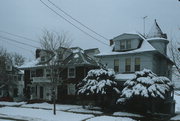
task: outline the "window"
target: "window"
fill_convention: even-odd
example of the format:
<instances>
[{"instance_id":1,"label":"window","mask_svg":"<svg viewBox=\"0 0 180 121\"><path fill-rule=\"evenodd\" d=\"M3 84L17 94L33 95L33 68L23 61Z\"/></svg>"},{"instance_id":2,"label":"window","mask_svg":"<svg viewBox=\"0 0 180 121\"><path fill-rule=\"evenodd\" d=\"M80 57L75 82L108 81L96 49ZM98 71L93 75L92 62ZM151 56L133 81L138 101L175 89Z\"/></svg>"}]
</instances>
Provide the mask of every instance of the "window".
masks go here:
<instances>
[{"instance_id":1,"label":"window","mask_svg":"<svg viewBox=\"0 0 180 121\"><path fill-rule=\"evenodd\" d=\"M126 43L126 49L131 49L131 40L127 40Z\"/></svg>"},{"instance_id":2,"label":"window","mask_svg":"<svg viewBox=\"0 0 180 121\"><path fill-rule=\"evenodd\" d=\"M135 71L140 71L140 58L135 58Z\"/></svg>"},{"instance_id":3,"label":"window","mask_svg":"<svg viewBox=\"0 0 180 121\"><path fill-rule=\"evenodd\" d=\"M121 40L120 43L120 48L121 50L125 49L125 40Z\"/></svg>"},{"instance_id":4,"label":"window","mask_svg":"<svg viewBox=\"0 0 180 121\"><path fill-rule=\"evenodd\" d=\"M44 73L43 74L44 70L42 69L37 69L36 72L36 77L43 77Z\"/></svg>"},{"instance_id":5,"label":"window","mask_svg":"<svg viewBox=\"0 0 180 121\"><path fill-rule=\"evenodd\" d=\"M68 95L75 95L76 89L75 88L75 84L69 84L68 83L67 88Z\"/></svg>"},{"instance_id":6,"label":"window","mask_svg":"<svg viewBox=\"0 0 180 121\"><path fill-rule=\"evenodd\" d=\"M75 78L75 68L68 68L68 77L71 78Z\"/></svg>"},{"instance_id":7,"label":"window","mask_svg":"<svg viewBox=\"0 0 180 121\"><path fill-rule=\"evenodd\" d=\"M127 58L126 60L125 58L125 72L130 72L131 70L131 58Z\"/></svg>"},{"instance_id":8,"label":"window","mask_svg":"<svg viewBox=\"0 0 180 121\"><path fill-rule=\"evenodd\" d=\"M36 70L31 70L31 74L30 72L31 76L31 77L35 77L36 75Z\"/></svg>"},{"instance_id":9,"label":"window","mask_svg":"<svg viewBox=\"0 0 180 121\"><path fill-rule=\"evenodd\" d=\"M41 58L41 62L44 62L45 60L45 56L42 56Z\"/></svg>"},{"instance_id":10,"label":"window","mask_svg":"<svg viewBox=\"0 0 180 121\"><path fill-rule=\"evenodd\" d=\"M50 77L51 73L51 70L50 69L46 69L46 77Z\"/></svg>"},{"instance_id":11,"label":"window","mask_svg":"<svg viewBox=\"0 0 180 121\"><path fill-rule=\"evenodd\" d=\"M115 72L119 72L119 59L115 59L114 62L114 70Z\"/></svg>"},{"instance_id":12,"label":"window","mask_svg":"<svg viewBox=\"0 0 180 121\"><path fill-rule=\"evenodd\" d=\"M120 43L120 50L132 49L131 48L131 40L121 40Z\"/></svg>"},{"instance_id":13,"label":"window","mask_svg":"<svg viewBox=\"0 0 180 121\"><path fill-rule=\"evenodd\" d=\"M18 95L18 89L16 88L14 88L14 97L17 97Z\"/></svg>"},{"instance_id":14,"label":"window","mask_svg":"<svg viewBox=\"0 0 180 121\"><path fill-rule=\"evenodd\" d=\"M21 81L21 75L18 75L18 81Z\"/></svg>"}]
</instances>

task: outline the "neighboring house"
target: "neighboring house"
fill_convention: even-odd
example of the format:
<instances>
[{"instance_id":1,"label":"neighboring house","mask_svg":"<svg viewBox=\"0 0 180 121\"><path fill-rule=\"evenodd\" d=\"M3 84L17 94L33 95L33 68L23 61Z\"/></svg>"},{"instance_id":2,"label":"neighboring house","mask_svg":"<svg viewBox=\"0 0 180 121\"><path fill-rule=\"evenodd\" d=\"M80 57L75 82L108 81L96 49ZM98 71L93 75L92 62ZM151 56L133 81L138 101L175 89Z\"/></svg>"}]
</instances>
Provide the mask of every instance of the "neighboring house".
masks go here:
<instances>
[{"instance_id":1,"label":"neighboring house","mask_svg":"<svg viewBox=\"0 0 180 121\"><path fill-rule=\"evenodd\" d=\"M88 71L95 68L98 68L98 63L84 52L81 48L77 47L74 47L69 49L65 48L60 48L57 52L58 57L55 57L53 53L46 50L38 49L36 51L36 59L32 61L21 66L20 68L24 70L25 74L24 73L25 86L25 90L26 96L33 100L37 99L38 100L42 100L51 101L52 95L52 84L50 72L51 71L48 66L48 63L53 59L57 59L60 63L57 68L59 69L61 73L60 73L56 76L59 77L59 82L56 86L57 101L61 102L62 103L66 103L76 101L72 99L75 97L76 89L76 84L80 81L86 76ZM47 58L47 53L51 53L49 54L53 56L48 57Z\"/></svg>"},{"instance_id":2,"label":"neighboring house","mask_svg":"<svg viewBox=\"0 0 180 121\"><path fill-rule=\"evenodd\" d=\"M118 74L116 78L120 81L125 81L128 79L132 78L135 71L139 71L144 69L144 68L152 70L155 73L159 76L165 76L169 78L171 81L172 75L172 68L173 62L168 58L166 53L167 49L167 45L169 42L166 35L161 30L156 21L155 21L154 25L147 36L148 37L144 37L140 34L136 33L125 33L118 36L109 41L111 46L108 52L102 52L95 57L99 58L100 63L105 64L108 68L112 68Z\"/></svg>"},{"instance_id":3,"label":"neighboring house","mask_svg":"<svg viewBox=\"0 0 180 121\"><path fill-rule=\"evenodd\" d=\"M1 57L0 60L0 71L1 75L0 84L1 82L0 91L0 97L9 97L13 98L13 100L17 101L22 99L23 97L24 82L23 79L23 71L20 70L16 67L12 65L12 63L3 57Z\"/></svg>"}]
</instances>

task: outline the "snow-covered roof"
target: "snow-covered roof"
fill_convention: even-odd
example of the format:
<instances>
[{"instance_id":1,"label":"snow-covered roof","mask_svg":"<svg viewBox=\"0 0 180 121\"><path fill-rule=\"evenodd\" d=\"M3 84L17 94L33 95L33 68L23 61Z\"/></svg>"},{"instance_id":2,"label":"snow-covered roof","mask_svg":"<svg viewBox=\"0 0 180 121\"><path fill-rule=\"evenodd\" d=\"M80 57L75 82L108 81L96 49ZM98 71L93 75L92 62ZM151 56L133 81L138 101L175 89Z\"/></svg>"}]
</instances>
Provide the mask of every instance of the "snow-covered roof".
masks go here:
<instances>
[{"instance_id":1,"label":"snow-covered roof","mask_svg":"<svg viewBox=\"0 0 180 121\"><path fill-rule=\"evenodd\" d=\"M35 59L31 61L25 63L21 66L18 68L21 69L28 68L39 67L43 65L38 65L40 61L40 58L36 58L38 59Z\"/></svg>"},{"instance_id":2,"label":"snow-covered roof","mask_svg":"<svg viewBox=\"0 0 180 121\"><path fill-rule=\"evenodd\" d=\"M133 79L135 76L135 74L116 74L115 77L116 80L119 81L125 81L131 79Z\"/></svg>"},{"instance_id":3,"label":"snow-covered roof","mask_svg":"<svg viewBox=\"0 0 180 121\"><path fill-rule=\"evenodd\" d=\"M143 41L140 47L140 48L133 50L121 52L116 52L112 51L112 47L108 47L110 48L105 50L107 51L102 52L99 54L96 55L99 56L103 56L108 55L106 56L111 55L120 55L134 53L138 53L150 51L156 51L156 50L146 39L142 38L142 36L138 34L136 35L139 35L143 40Z\"/></svg>"}]
</instances>

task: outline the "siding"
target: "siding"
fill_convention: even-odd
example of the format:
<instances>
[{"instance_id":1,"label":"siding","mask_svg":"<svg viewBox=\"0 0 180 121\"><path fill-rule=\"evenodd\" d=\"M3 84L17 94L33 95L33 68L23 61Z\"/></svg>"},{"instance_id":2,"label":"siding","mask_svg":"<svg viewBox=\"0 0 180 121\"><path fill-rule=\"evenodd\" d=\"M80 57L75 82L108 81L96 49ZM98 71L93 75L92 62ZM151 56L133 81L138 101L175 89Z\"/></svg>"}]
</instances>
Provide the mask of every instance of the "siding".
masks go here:
<instances>
[{"instance_id":1,"label":"siding","mask_svg":"<svg viewBox=\"0 0 180 121\"><path fill-rule=\"evenodd\" d=\"M135 62L134 62L136 57L140 57L141 59L141 63L140 70L144 69L144 68L152 70L153 68L153 62L152 64L153 60L152 62L153 58L153 55L150 53L143 53L139 54L135 54L131 55L133 54L124 55L108 56L100 57L100 61L103 65L107 65L108 68L112 68L113 70L114 66L114 59L119 59L120 63L119 61L119 67L120 73L124 73L125 71L125 59L127 58L131 58L131 72L134 72L134 68Z\"/></svg>"}]
</instances>

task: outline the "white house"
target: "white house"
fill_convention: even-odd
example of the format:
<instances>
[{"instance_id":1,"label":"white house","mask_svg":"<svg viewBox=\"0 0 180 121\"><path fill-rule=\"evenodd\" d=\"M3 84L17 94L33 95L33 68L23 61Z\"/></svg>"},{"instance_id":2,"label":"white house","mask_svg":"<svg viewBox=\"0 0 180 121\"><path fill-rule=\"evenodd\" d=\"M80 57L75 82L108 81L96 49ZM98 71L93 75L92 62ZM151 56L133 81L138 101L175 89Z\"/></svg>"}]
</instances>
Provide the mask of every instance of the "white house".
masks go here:
<instances>
[{"instance_id":1,"label":"white house","mask_svg":"<svg viewBox=\"0 0 180 121\"><path fill-rule=\"evenodd\" d=\"M117 74L116 79L121 80L119 81L124 81L133 77L133 72L143 70L144 68L152 70L155 73L160 76L165 76L169 78L170 80L172 77L172 73L171 75L173 62L168 58L166 53L167 49L167 45L169 42L166 35L161 30L155 19L155 22L152 28L149 33L146 37L138 33L124 33L110 40L110 47L108 51L106 52L100 52L102 53L96 55L97 59L98 57L100 62L101 63L109 68L113 68L114 70Z\"/></svg>"}]
</instances>

